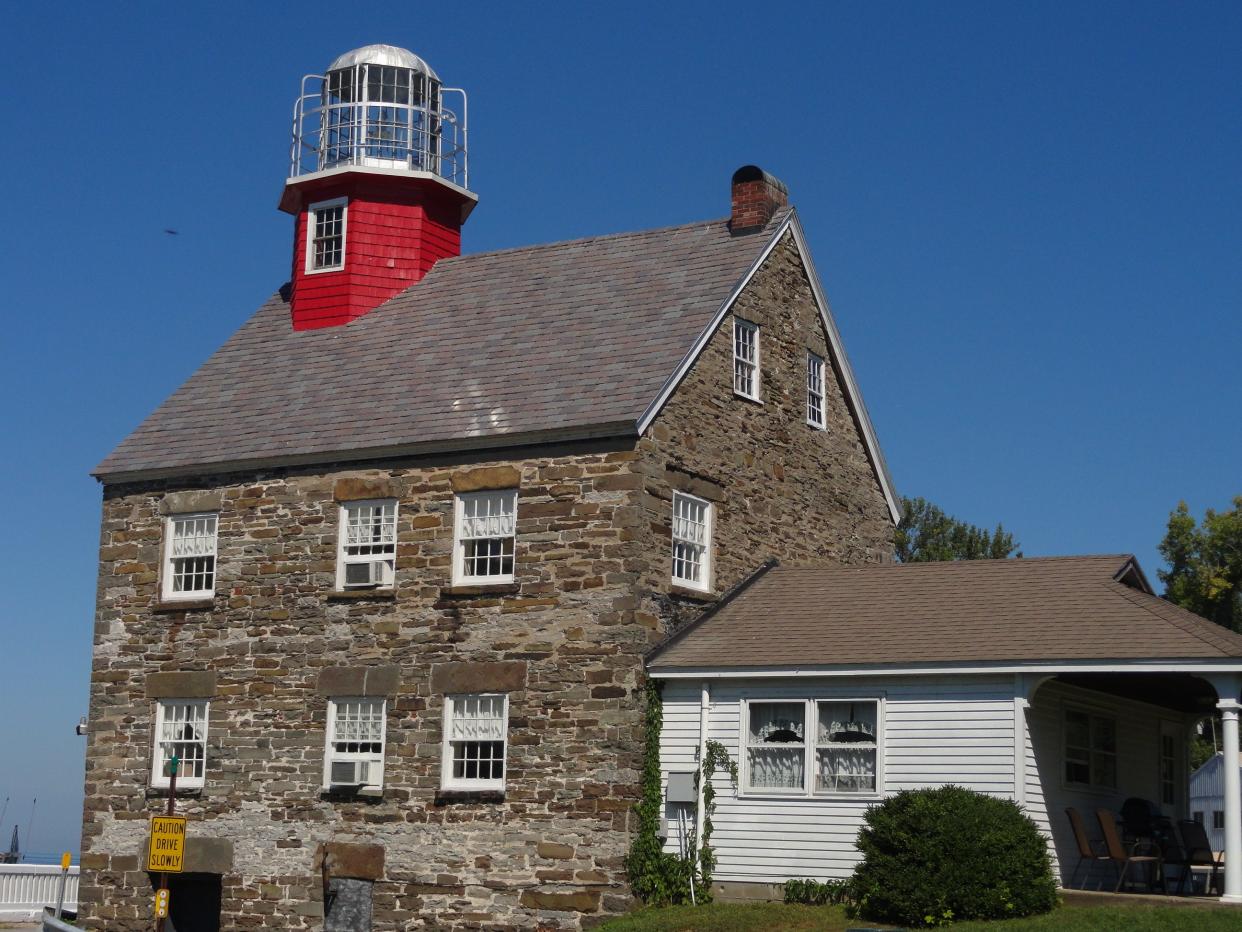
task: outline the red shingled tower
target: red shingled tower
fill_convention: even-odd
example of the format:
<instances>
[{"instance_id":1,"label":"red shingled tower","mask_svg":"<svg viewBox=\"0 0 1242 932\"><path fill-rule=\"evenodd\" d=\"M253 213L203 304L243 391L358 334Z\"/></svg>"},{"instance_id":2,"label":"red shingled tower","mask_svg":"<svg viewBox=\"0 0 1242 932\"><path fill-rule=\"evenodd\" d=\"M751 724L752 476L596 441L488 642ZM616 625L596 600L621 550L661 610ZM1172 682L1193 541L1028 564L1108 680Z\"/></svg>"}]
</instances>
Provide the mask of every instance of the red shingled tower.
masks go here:
<instances>
[{"instance_id":1,"label":"red shingled tower","mask_svg":"<svg viewBox=\"0 0 1242 932\"><path fill-rule=\"evenodd\" d=\"M444 87L436 74L422 59L405 49L374 44L340 55L322 76L306 76L295 108L290 173L279 206L296 217L290 306L293 329L304 330L343 324L367 313L424 276L439 259L460 254L460 229L478 199L467 187L465 92ZM460 113L444 107L445 94L459 96Z\"/></svg>"}]
</instances>

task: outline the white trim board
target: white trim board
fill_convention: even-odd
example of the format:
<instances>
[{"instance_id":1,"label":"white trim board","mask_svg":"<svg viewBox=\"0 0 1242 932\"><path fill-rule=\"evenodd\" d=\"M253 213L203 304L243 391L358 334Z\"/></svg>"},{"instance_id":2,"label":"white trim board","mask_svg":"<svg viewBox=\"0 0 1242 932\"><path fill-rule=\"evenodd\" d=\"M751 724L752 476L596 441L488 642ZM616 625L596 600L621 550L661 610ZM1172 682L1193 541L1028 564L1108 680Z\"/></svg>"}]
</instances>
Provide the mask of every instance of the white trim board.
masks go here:
<instances>
[{"instance_id":1,"label":"white trim board","mask_svg":"<svg viewBox=\"0 0 1242 932\"><path fill-rule=\"evenodd\" d=\"M808 279L828 341L830 354L843 383L846 401L858 424L863 441L894 523L900 522L901 514L900 504L871 422L816 271L795 208L790 208L789 214L773 233L769 241L723 302L676 368L638 420L638 435L642 436L687 374L738 298L787 231L791 231Z\"/></svg>"},{"instance_id":2,"label":"white trim board","mask_svg":"<svg viewBox=\"0 0 1242 932\"><path fill-rule=\"evenodd\" d=\"M1201 674L1242 672L1242 658L1224 658L1208 660L1099 660L1087 661L1007 662L947 663L915 665L823 666L811 665L800 667L745 667L727 668L673 667L646 671L652 679L696 679L700 680L758 678L923 676L940 674L961 675L1039 673L1046 674L1069 673L1182 673Z\"/></svg>"}]
</instances>

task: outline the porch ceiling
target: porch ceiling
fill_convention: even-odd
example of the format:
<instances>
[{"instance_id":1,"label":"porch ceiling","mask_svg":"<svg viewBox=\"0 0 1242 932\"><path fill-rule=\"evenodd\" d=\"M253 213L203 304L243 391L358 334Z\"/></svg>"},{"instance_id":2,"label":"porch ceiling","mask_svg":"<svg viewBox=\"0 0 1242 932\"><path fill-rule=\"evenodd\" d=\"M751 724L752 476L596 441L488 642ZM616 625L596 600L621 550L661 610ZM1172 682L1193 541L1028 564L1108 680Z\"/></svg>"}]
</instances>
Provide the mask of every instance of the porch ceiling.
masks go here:
<instances>
[{"instance_id":1,"label":"porch ceiling","mask_svg":"<svg viewBox=\"0 0 1242 932\"><path fill-rule=\"evenodd\" d=\"M1055 681L1131 700L1140 701L1183 713L1209 713L1215 708L1217 697L1215 690L1208 682L1191 674L1179 673L1086 673L1082 674L1062 674L1055 677Z\"/></svg>"}]
</instances>

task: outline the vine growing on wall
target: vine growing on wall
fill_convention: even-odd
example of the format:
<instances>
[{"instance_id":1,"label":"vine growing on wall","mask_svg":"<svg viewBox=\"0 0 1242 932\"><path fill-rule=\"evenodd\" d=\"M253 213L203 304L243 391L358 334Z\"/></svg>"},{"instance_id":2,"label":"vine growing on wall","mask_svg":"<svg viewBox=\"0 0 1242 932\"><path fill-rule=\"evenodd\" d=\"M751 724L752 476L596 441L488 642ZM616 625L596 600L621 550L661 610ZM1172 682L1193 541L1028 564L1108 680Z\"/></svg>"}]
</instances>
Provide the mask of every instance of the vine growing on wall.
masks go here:
<instances>
[{"instance_id":1,"label":"vine growing on wall","mask_svg":"<svg viewBox=\"0 0 1242 932\"><path fill-rule=\"evenodd\" d=\"M722 744L714 741L707 742L706 753L695 776L696 788L702 786L702 844L697 850L694 840L690 838L687 857L665 851L660 831L663 808L659 747L663 720L661 685L649 679L644 689L644 745L639 799L635 810L638 824L625 864L632 891L638 898L651 905L673 905L691 902L691 883L694 883L697 902L704 903L711 901L711 878L716 862L710 843L715 794L711 778L717 770L727 771L735 788L737 784L737 767Z\"/></svg>"}]
</instances>

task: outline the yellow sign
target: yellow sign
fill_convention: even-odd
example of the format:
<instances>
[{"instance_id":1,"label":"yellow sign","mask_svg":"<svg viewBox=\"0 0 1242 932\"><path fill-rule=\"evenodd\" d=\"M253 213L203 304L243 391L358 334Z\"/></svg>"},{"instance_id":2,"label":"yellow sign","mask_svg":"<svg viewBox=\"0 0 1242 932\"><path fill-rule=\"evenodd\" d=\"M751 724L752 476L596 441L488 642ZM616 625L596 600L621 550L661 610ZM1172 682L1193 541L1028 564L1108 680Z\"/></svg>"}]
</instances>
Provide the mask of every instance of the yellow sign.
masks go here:
<instances>
[{"instance_id":1,"label":"yellow sign","mask_svg":"<svg viewBox=\"0 0 1242 932\"><path fill-rule=\"evenodd\" d=\"M166 918L169 912L170 898L170 892L167 888L156 891L154 913L156 918Z\"/></svg>"},{"instance_id":2,"label":"yellow sign","mask_svg":"<svg viewBox=\"0 0 1242 932\"><path fill-rule=\"evenodd\" d=\"M186 825L185 817L158 816L151 819L147 870L154 872L182 872L184 856Z\"/></svg>"},{"instance_id":3,"label":"yellow sign","mask_svg":"<svg viewBox=\"0 0 1242 932\"><path fill-rule=\"evenodd\" d=\"M61 861L61 870L66 871L70 868L71 862L71 853L67 851L63 853Z\"/></svg>"}]
</instances>

